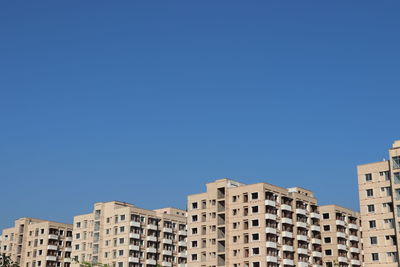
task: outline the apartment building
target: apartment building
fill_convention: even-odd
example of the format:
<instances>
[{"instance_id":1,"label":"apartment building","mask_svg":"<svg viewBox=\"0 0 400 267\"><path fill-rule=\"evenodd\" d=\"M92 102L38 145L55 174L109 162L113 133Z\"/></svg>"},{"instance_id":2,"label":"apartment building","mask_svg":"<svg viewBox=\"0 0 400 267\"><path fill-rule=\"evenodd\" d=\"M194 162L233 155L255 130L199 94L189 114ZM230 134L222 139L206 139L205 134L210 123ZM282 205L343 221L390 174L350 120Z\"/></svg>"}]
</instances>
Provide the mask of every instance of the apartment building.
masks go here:
<instances>
[{"instance_id":1,"label":"apartment building","mask_svg":"<svg viewBox=\"0 0 400 267\"><path fill-rule=\"evenodd\" d=\"M13 261L18 263L20 267L69 267L71 263L72 239L72 225L44 220L31 218L21 218L15 221L14 227L2 230L0 252L10 256Z\"/></svg>"},{"instance_id":2,"label":"apartment building","mask_svg":"<svg viewBox=\"0 0 400 267\"><path fill-rule=\"evenodd\" d=\"M114 267L154 267L158 265L165 267L184 267L186 264L186 240L187 236L186 225L186 211L173 208L169 208L154 210L149 210L138 208L131 204L115 201L110 202L105 202L95 203L91 213L77 216L74 217L73 232L73 258L79 262L98 262Z\"/></svg>"},{"instance_id":3,"label":"apartment building","mask_svg":"<svg viewBox=\"0 0 400 267\"><path fill-rule=\"evenodd\" d=\"M364 257L364 267L377 266L398 267L399 261L399 248L400 210L400 140L394 142L393 146L389 149L389 160L385 160L378 162L357 166L359 191L361 220L362 228L362 238Z\"/></svg>"},{"instance_id":4,"label":"apartment building","mask_svg":"<svg viewBox=\"0 0 400 267\"><path fill-rule=\"evenodd\" d=\"M336 266L341 267L357 267L362 266L361 249L360 217L359 213L346 208L335 205L326 205L322 206L319 206L319 211L321 215L321 231L322 241L323 261L325 267L332 267Z\"/></svg>"},{"instance_id":5,"label":"apartment building","mask_svg":"<svg viewBox=\"0 0 400 267\"><path fill-rule=\"evenodd\" d=\"M291 266L306 267L312 266L317 267L322 266L322 256L320 222L320 216L316 200L313 196L312 192L298 187L286 189L265 183L247 185L228 179L220 179L206 185L206 192L188 196L188 267L214 267L219 266L242 267L287 267Z\"/></svg>"}]
</instances>

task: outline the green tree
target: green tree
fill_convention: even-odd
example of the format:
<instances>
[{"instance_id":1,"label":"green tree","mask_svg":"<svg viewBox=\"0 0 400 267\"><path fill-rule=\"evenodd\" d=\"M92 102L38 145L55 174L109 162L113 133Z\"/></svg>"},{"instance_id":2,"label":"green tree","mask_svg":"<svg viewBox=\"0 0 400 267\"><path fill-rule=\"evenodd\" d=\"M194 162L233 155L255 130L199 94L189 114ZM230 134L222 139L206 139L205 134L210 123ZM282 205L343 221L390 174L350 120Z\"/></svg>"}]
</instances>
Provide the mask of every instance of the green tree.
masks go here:
<instances>
[{"instance_id":1,"label":"green tree","mask_svg":"<svg viewBox=\"0 0 400 267\"><path fill-rule=\"evenodd\" d=\"M14 262L10 257L3 253L1 254L0 255L0 267L19 267L18 263Z\"/></svg>"}]
</instances>

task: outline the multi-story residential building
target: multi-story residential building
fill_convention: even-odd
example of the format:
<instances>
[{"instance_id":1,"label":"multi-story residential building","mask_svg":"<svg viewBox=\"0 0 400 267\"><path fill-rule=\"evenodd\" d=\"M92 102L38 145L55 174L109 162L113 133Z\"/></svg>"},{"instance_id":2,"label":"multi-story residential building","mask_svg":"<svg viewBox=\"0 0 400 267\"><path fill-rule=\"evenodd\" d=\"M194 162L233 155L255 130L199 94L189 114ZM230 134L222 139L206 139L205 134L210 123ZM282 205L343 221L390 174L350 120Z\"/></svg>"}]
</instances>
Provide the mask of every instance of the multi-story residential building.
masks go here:
<instances>
[{"instance_id":1,"label":"multi-story residential building","mask_svg":"<svg viewBox=\"0 0 400 267\"><path fill-rule=\"evenodd\" d=\"M323 261L325 267L358 267L362 265L361 256L361 250L360 217L359 213L346 208L335 205L326 205L322 206L319 206L319 211L321 215L321 231L322 241Z\"/></svg>"},{"instance_id":2,"label":"multi-story residential building","mask_svg":"<svg viewBox=\"0 0 400 267\"><path fill-rule=\"evenodd\" d=\"M296 266L301 267L322 266L322 257L320 223L320 216L316 200L313 196L312 192L298 187L286 189L265 183L247 185L228 179L220 179L206 185L206 192L188 196L188 267L213 267L218 266L241 267L283 267Z\"/></svg>"},{"instance_id":3,"label":"multi-story residential building","mask_svg":"<svg viewBox=\"0 0 400 267\"><path fill-rule=\"evenodd\" d=\"M139 208L127 203L113 201L111 202L102 202L94 204L93 212L86 214L74 217L73 232L73 258L77 261L97 262L108 265L112 267L152 267L159 265L166 267L181 267L186 265L186 239L187 235L186 226L186 211L172 208L168 208L156 210L148 210Z\"/></svg>"},{"instance_id":4,"label":"multi-story residential building","mask_svg":"<svg viewBox=\"0 0 400 267\"><path fill-rule=\"evenodd\" d=\"M0 252L10 256L13 261L18 263L20 267L69 267L71 263L72 239L72 225L44 220L29 218L21 218L15 221L15 227L4 229L2 233L2 238Z\"/></svg>"},{"instance_id":5,"label":"multi-story residential building","mask_svg":"<svg viewBox=\"0 0 400 267\"><path fill-rule=\"evenodd\" d=\"M365 267L379 266L392 267L399 267L399 245L400 237L399 233L400 223L400 141L396 141L389 150L389 160L385 160L378 162L358 166L358 178L362 232L362 238L364 258L363 261Z\"/></svg>"}]
</instances>

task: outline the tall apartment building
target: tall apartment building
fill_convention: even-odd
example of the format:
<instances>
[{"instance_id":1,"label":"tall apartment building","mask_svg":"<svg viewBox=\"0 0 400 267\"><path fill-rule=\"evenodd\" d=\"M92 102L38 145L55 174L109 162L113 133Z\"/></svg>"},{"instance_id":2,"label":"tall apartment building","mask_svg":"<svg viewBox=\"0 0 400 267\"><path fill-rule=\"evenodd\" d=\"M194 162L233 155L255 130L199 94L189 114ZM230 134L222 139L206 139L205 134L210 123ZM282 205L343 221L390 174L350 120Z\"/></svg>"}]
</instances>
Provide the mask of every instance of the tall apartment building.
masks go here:
<instances>
[{"instance_id":1,"label":"tall apartment building","mask_svg":"<svg viewBox=\"0 0 400 267\"><path fill-rule=\"evenodd\" d=\"M206 185L206 192L188 196L188 267L213 267L218 266L241 267L287 267L291 266L304 267L317 267L322 266L322 257L320 223L320 216L316 200L310 191L300 188L291 188L287 189L264 183L247 185L228 179L220 179Z\"/></svg>"},{"instance_id":2,"label":"tall apartment building","mask_svg":"<svg viewBox=\"0 0 400 267\"><path fill-rule=\"evenodd\" d=\"M399 245L400 237L399 233L400 223L400 141L395 141L393 145L389 150L389 160L362 165L358 165L358 178L360 205L361 220L363 233L362 238L364 257L364 266L367 267L373 266L398 267L399 261Z\"/></svg>"},{"instance_id":3,"label":"tall apartment building","mask_svg":"<svg viewBox=\"0 0 400 267\"><path fill-rule=\"evenodd\" d=\"M97 203L94 204L93 212L86 214L74 217L73 232L73 258L80 262L84 261L91 262L98 262L114 267L154 267L158 265L165 267L183 267L186 263L186 239L187 235L186 226L186 211L172 208L168 208L156 210L149 210L138 208L131 204L114 201L113 202Z\"/></svg>"},{"instance_id":4,"label":"tall apartment building","mask_svg":"<svg viewBox=\"0 0 400 267\"><path fill-rule=\"evenodd\" d=\"M360 217L359 213L346 208L335 205L325 205L323 206L319 206L319 211L321 215L321 232L322 240L323 262L325 267L358 267L362 265L361 252L362 247L361 246Z\"/></svg>"},{"instance_id":5,"label":"tall apartment building","mask_svg":"<svg viewBox=\"0 0 400 267\"><path fill-rule=\"evenodd\" d=\"M20 267L69 267L71 263L72 239L72 225L44 220L29 218L21 218L15 221L15 226L11 228L7 228L2 231L0 252L10 256L13 261L18 263Z\"/></svg>"}]
</instances>

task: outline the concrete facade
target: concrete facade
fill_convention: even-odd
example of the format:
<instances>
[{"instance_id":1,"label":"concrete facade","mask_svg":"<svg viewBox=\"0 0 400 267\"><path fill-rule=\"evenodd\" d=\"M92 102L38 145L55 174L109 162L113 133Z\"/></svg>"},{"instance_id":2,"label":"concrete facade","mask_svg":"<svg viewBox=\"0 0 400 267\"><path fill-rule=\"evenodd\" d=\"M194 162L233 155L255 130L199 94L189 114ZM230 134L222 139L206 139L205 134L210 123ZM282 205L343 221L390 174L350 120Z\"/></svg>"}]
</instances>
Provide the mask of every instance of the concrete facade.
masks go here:
<instances>
[{"instance_id":1,"label":"concrete facade","mask_svg":"<svg viewBox=\"0 0 400 267\"><path fill-rule=\"evenodd\" d=\"M389 160L362 165L357 166L359 191L361 220L362 226L362 238L364 258L364 266L369 267L385 266L390 267L398 267L399 259L399 249L398 245L400 240L399 230L400 214L400 141L396 141L389 150Z\"/></svg>"},{"instance_id":2,"label":"concrete facade","mask_svg":"<svg viewBox=\"0 0 400 267\"><path fill-rule=\"evenodd\" d=\"M78 261L97 262L108 265L111 267L154 267L159 264L164 267L182 267L186 266L186 240L187 236L186 225L186 211L172 208L168 208L156 210L149 210L138 208L131 204L114 201L113 202L95 203L92 213L76 216L74 217L73 232L73 258Z\"/></svg>"},{"instance_id":3,"label":"concrete facade","mask_svg":"<svg viewBox=\"0 0 400 267\"><path fill-rule=\"evenodd\" d=\"M357 267L362 266L362 261L361 252L362 248L361 244L360 217L359 213L346 208L335 205L326 205L318 207L321 215L321 232L322 240L323 262L325 267Z\"/></svg>"},{"instance_id":4,"label":"concrete facade","mask_svg":"<svg viewBox=\"0 0 400 267\"><path fill-rule=\"evenodd\" d=\"M0 252L10 256L13 261L19 263L19 267L70 267L71 262L72 240L72 225L38 219L28 218L21 218L15 221L15 227L4 229L1 236Z\"/></svg>"},{"instance_id":5,"label":"concrete facade","mask_svg":"<svg viewBox=\"0 0 400 267\"><path fill-rule=\"evenodd\" d=\"M221 179L207 184L207 192L188 196L188 267L214 267L219 266L242 267L286 267L290 266L307 267L311 266L316 267L322 266L322 255L320 225L320 216L316 200L313 196L312 192L301 188L293 188L287 189L264 183L247 185L228 179Z\"/></svg>"}]
</instances>

